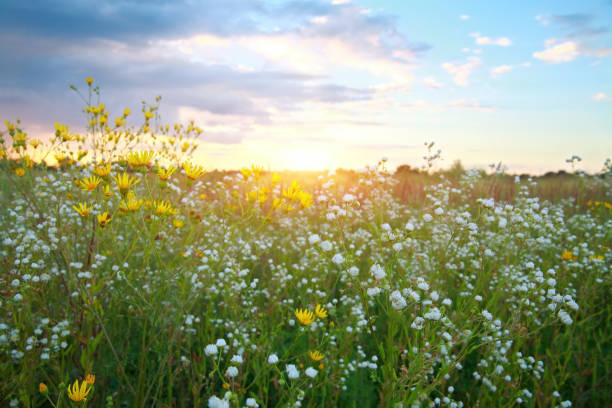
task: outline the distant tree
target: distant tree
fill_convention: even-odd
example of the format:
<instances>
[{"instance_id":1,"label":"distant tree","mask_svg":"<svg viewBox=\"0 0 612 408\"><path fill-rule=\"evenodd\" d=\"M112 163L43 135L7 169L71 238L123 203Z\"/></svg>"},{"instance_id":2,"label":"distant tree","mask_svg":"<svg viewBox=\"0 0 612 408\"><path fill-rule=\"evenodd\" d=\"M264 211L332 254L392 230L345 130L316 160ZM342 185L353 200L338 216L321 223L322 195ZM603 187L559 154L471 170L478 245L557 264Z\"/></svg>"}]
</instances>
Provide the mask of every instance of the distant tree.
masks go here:
<instances>
[{"instance_id":1,"label":"distant tree","mask_svg":"<svg viewBox=\"0 0 612 408\"><path fill-rule=\"evenodd\" d=\"M403 164L399 166L398 166L394 174L396 175L409 174L416 174L420 173L420 170L411 166L407 164Z\"/></svg>"}]
</instances>

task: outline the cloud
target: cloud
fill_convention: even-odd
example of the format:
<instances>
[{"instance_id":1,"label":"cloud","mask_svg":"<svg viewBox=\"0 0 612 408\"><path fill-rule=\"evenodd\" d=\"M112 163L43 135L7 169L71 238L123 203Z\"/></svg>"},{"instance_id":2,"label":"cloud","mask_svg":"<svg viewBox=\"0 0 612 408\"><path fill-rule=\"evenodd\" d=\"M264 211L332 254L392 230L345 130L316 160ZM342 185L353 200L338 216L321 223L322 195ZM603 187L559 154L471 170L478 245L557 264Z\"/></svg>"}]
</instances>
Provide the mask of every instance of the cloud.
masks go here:
<instances>
[{"instance_id":1,"label":"cloud","mask_svg":"<svg viewBox=\"0 0 612 408\"><path fill-rule=\"evenodd\" d=\"M509 65L503 65L496 67L491 70L490 75L493 79L494 78L504 73L511 71L514 67Z\"/></svg>"},{"instance_id":2,"label":"cloud","mask_svg":"<svg viewBox=\"0 0 612 408\"><path fill-rule=\"evenodd\" d=\"M563 36L550 38L545 41L546 50L533 53L533 57L552 63L559 63L572 61L579 55L601 58L612 56L612 47L598 43L603 35L609 31L609 27L605 26L593 26L597 16L592 14L578 13L570 14L558 14L550 16L545 16L539 15L535 18L544 25L553 24L564 32Z\"/></svg>"},{"instance_id":3,"label":"cloud","mask_svg":"<svg viewBox=\"0 0 612 408\"><path fill-rule=\"evenodd\" d=\"M592 98L596 101L612 101L612 97L608 96L607 94L602 92L599 92L592 96Z\"/></svg>"},{"instance_id":4,"label":"cloud","mask_svg":"<svg viewBox=\"0 0 612 408\"><path fill-rule=\"evenodd\" d=\"M580 53L580 47L579 43L572 41L567 41L562 43L550 46L543 51L533 53L533 57L544 61L548 63L553 63L555 64L573 61Z\"/></svg>"},{"instance_id":5,"label":"cloud","mask_svg":"<svg viewBox=\"0 0 612 408\"><path fill-rule=\"evenodd\" d=\"M463 64L459 65L454 63L448 62L443 63L442 66L449 74L453 75L453 81L459 86L465 87L469 85L468 79L473 70L481 66L481 60L477 57L472 56L467 58L467 62Z\"/></svg>"},{"instance_id":6,"label":"cloud","mask_svg":"<svg viewBox=\"0 0 612 408\"><path fill-rule=\"evenodd\" d=\"M440 82L439 82L433 77L427 77L423 79L424 84L428 87L432 89L439 89L445 86L444 85L444 84Z\"/></svg>"},{"instance_id":7,"label":"cloud","mask_svg":"<svg viewBox=\"0 0 612 408\"><path fill-rule=\"evenodd\" d=\"M470 16L466 14L462 14L458 17L463 20L467 20L470 19Z\"/></svg>"},{"instance_id":8,"label":"cloud","mask_svg":"<svg viewBox=\"0 0 612 408\"><path fill-rule=\"evenodd\" d=\"M478 33L472 33L469 35L475 39L476 44L481 45L486 45L509 46L512 44L511 40L506 37L495 38L491 38L486 36L481 36L481 34L477 32Z\"/></svg>"}]
</instances>

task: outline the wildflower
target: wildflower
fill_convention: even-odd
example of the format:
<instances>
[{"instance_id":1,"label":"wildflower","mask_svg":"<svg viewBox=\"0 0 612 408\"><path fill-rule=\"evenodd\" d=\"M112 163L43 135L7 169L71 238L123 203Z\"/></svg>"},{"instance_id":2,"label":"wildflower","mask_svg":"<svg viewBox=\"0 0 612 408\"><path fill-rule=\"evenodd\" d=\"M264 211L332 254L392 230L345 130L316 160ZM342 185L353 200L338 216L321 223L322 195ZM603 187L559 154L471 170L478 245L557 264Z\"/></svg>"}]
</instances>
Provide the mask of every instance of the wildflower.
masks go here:
<instances>
[{"instance_id":1,"label":"wildflower","mask_svg":"<svg viewBox=\"0 0 612 408\"><path fill-rule=\"evenodd\" d=\"M292 364L288 364L287 366L286 364L286 371L289 379L295 379L299 377L299 372L296 367L296 366Z\"/></svg>"},{"instance_id":2,"label":"wildflower","mask_svg":"<svg viewBox=\"0 0 612 408\"><path fill-rule=\"evenodd\" d=\"M126 159L131 166L135 167L144 166L148 166L154 155L154 151L146 151L142 152L134 152L130 153Z\"/></svg>"},{"instance_id":3,"label":"wildflower","mask_svg":"<svg viewBox=\"0 0 612 408\"><path fill-rule=\"evenodd\" d=\"M91 389L87 387L88 383L85 381L82 382L80 386L78 380L75 381L71 388L70 384L67 388L68 395L71 400L75 402L85 402L87 396Z\"/></svg>"},{"instance_id":4,"label":"wildflower","mask_svg":"<svg viewBox=\"0 0 612 408\"><path fill-rule=\"evenodd\" d=\"M216 345L214 344L210 344L205 347L205 354L209 356L214 355L215 355L218 353L218 349Z\"/></svg>"},{"instance_id":5,"label":"wildflower","mask_svg":"<svg viewBox=\"0 0 612 408\"><path fill-rule=\"evenodd\" d=\"M232 366L231 366L226 370L226 374L231 378L236 377L238 374L238 370L236 367Z\"/></svg>"},{"instance_id":6,"label":"wildflower","mask_svg":"<svg viewBox=\"0 0 612 408\"><path fill-rule=\"evenodd\" d=\"M572 251L564 250L562 253L561 258L564 260L571 260L573 256L573 255Z\"/></svg>"},{"instance_id":7,"label":"wildflower","mask_svg":"<svg viewBox=\"0 0 612 408\"><path fill-rule=\"evenodd\" d=\"M168 167L170 168L165 169L160 167L157 171L158 176L161 181L167 181L174 172L177 169L173 166Z\"/></svg>"},{"instance_id":8,"label":"wildflower","mask_svg":"<svg viewBox=\"0 0 612 408\"><path fill-rule=\"evenodd\" d=\"M86 375L85 382L90 385L93 385L95 382L95 375L90 373Z\"/></svg>"},{"instance_id":9,"label":"wildflower","mask_svg":"<svg viewBox=\"0 0 612 408\"><path fill-rule=\"evenodd\" d=\"M181 219L178 218L173 220L173 224L175 227L176 228L182 228L184 225L184 221Z\"/></svg>"},{"instance_id":10,"label":"wildflower","mask_svg":"<svg viewBox=\"0 0 612 408\"><path fill-rule=\"evenodd\" d=\"M198 165L194 165L186 161L183 165L184 170L187 177L192 180L196 180L197 179L205 173L205 171L202 167Z\"/></svg>"},{"instance_id":11,"label":"wildflower","mask_svg":"<svg viewBox=\"0 0 612 408\"><path fill-rule=\"evenodd\" d=\"M123 212L135 211L139 209L142 205L144 201L142 199L138 200L133 192L134 191L129 191L126 196L126 200L122 200L119 205L119 210Z\"/></svg>"},{"instance_id":12,"label":"wildflower","mask_svg":"<svg viewBox=\"0 0 612 408\"><path fill-rule=\"evenodd\" d=\"M159 215L163 215L170 214L174 215L178 214L178 210L174 209L171 204L170 201L154 201L153 204L155 214Z\"/></svg>"},{"instance_id":13,"label":"wildflower","mask_svg":"<svg viewBox=\"0 0 612 408\"><path fill-rule=\"evenodd\" d=\"M370 269L370 273L373 275L376 280L382 280L386 275L385 270L378 264L373 264Z\"/></svg>"},{"instance_id":14,"label":"wildflower","mask_svg":"<svg viewBox=\"0 0 612 408\"><path fill-rule=\"evenodd\" d=\"M324 355L318 351L316 350L312 351L309 351L308 354L311 359L315 362L317 362L323 359L324 357Z\"/></svg>"},{"instance_id":15,"label":"wildflower","mask_svg":"<svg viewBox=\"0 0 612 408\"><path fill-rule=\"evenodd\" d=\"M93 205L89 208L87 204L88 203L82 202L78 204L78 208L77 206L73 206L73 208L81 217L85 217L89 215L89 214L93 209Z\"/></svg>"},{"instance_id":16,"label":"wildflower","mask_svg":"<svg viewBox=\"0 0 612 408\"><path fill-rule=\"evenodd\" d=\"M113 179L117 185L117 186L121 193L126 191L134 185L140 182L140 180L135 178L136 177L129 177L129 175L128 174L124 172L123 174L114 176Z\"/></svg>"},{"instance_id":17,"label":"wildflower","mask_svg":"<svg viewBox=\"0 0 612 408\"><path fill-rule=\"evenodd\" d=\"M85 77L85 82L89 85L91 85L94 81L92 77L87 77L86 79Z\"/></svg>"},{"instance_id":18,"label":"wildflower","mask_svg":"<svg viewBox=\"0 0 612 408\"><path fill-rule=\"evenodd\" d=\"M295 311L295 315L302 324L307 325L308 325L314 322L315 318L313 312L306 309L296 309Z\"/></svg>"},{"instance_id":19,"label":"wildflower","mask_svg":"<svg viewBox=\"0 0 612 408\"><path fill-rule=\"evenodd\" d=\"M111 192L109 184L108 186L107 184L104 188L103 192L105 197L108 198L112 196L112 192Z\"/></svg>"},{"instance_id":20,"label":"wildflower","mask_svg":"<svg viewBox=\"0 0 612 408\"><path fill-rule=\"evenodd\" d=\"M19 177L23 177L25 175L26 171L24 168L18 168L14 170L15 174Z\"/></svg>"},{"instance_id":21,"label":"wildflower","mask_svg":"<svg viewBox=\"0 0 612 408\"><path fill-rule=\"evenodd\" d=\"M100 177L104 177L109 175L111 170L111 166L110 163L105 164L107 165L102 164L97 167L93 169L94 174L95 174Z\"/></svg>"},{"instance_id":22,"label":"wildflower","mask_svg":"<svg viewBox=\"0 0 612 408\"><path fill-rule=\"evenodd\" d=\"M268 360L267 360L269 364L276 364L279 360L277 355L275 354L271 354L268 358Z\"/></svg>"},{"instance_id":23,"label":"wildflower","mask_svg":"<svg viewBox=\"0 0 612 408\"><path fill-rule=\"evenodd\" d=\"M319 304L317 304L315 309L315 313L318 318L325 318L328 316L327 311L326 309Z\"/></svg>"},{"instance_id":24,"label":"wildflower","mask_svg":"<svg viewBox=\"0 0 612 408\"><path fill-rule=\"evenodd\" d=\"M42 381L39 385L39 392L43 394L46 394L48 392L48 388L45 383L42 383Z\"/></svg>"},{"instance_id":25,"label":"wildflower","mask_svg":"<svg viewBox=\"0 0 612 408\"><path fill-rule=\"evenodd\" d=\"M317 375L318 371L315 369L311 367L309 367L305 370L305 374L310 377L313 378Z\"/></svg>"},{"instance_id":26,"label":"wildflower","mask_svg":"<svg viewBox=\"0 0 612 408\"><path fill-rule=\"evenodd\" d=\"M125 126L126 122L124 117L118 117L115 119L115 123L116 127L120 127Z\"/></svg>"},{"instance_id":27,"label":"wildflower","mask_svg":"<svg viewBox=\"0 0 612 408\"><path fill-rule=\"evenodd\" d=\"M85 178L81 180L80 179L77 183L80 188L85 191L94 191L97 187L102 181L102 179L96 176L90 176L89 178Z\"/></svg>"},{"instance_id":28,"label":"wildflower","mask_svg":"<svg viewBox=\"0 0 612 408\"><path fill-rule=\"evenodd\" d=\"M99 214L97 215L97 219L99 224L101 228L104 228L110 221L112 217L111 216L108 212L103 212L105 213Z\"/></svg>"}]
</instances>

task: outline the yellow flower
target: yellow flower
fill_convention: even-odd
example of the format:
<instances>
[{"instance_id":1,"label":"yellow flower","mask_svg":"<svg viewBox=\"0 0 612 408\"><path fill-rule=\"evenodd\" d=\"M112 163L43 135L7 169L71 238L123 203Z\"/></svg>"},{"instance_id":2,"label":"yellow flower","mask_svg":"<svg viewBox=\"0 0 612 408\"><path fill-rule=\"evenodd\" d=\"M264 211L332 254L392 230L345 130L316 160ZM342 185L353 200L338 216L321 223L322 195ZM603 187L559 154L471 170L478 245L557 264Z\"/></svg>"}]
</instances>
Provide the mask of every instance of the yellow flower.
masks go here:
<instances>
[{"instance_id":1,"label":"yellow flower","mask_svg":"<svg viewBox=\"0 0 612 408\"><path fill-rule=\"evenodd\" d=\"M123 174L114 176L113 179L117 185L118 189L122 192L124 192L128 190L134 185L140 182L140 180L135 178L136 177L131 177L126 173L124 172Z\"/></svg>"},{"instance_id":2,"label":"yellow flower","mask_svg":"<svg viewBox=\"0 0 612 408\"><path fill-rule=\"evenodd\" d=\"M125 108L124 111L123 116L126 117L130 115L131 111L129 108Z\"/></svg>"},{"instance_id":3,"label":"yellow flower","mask_svg":"<svg viewBox=\"0 0 612 408\"><path fill-rule=\"evenodd\" d=\"M561 258L564 260L571 260L573 256L573 253L570 251L568 251L566 250L562 252Z\"/></svg>"},{"instance_id":4,"label":"yellow flower","mask_svg":"<svg viewBox=\"0 0 612 408\"><path fill-rule=\"evenodd\" d=\"M81 179L83 180L78 181L78 184L81 189L85 191L94 191L97 187L102 181L103 180L96 176L90 176L92 177Z\"/></svg>"},{"instance_id":5,"label":"yellow flower","mask_svg":"<svg viewBox=\"0 0 612 408\"><path fill-rule=\"evenodd\" d=\"M296 309L295 311L295 315L302 324L307 325L308 325L314 322L315 318L313 312L306 309Z\"/></svg>"},{"instance_id":6,"label":"yellow flower","mask_svg":"<svg viewBox=\"0 0 612 408\"><path fill-rule=\"evenodd\" d=\"M86 375L85 382L90 385L93 385L95 382L95 375L90 373Z\"/></svg>"},{"instance_id":7,"label":"yellow flower","mask_svg":"<svg viewBox=\"0 0 612 408\"><path fill-rule=\"evenodd\" d=\"M89 215L89 213L94 209L93 204L89 209L87 203L83 202L82 202L78 204L78 208L77 206L73 206L73 208L81 217L85 217Z\"/></svg>"},{"instance_id":8,"label":"yellow flower","mask_svg":"<svg viewBox=\"0 0 612 408\"><path fill-rule=\"evenodd\" d=\"M101 228L104 228L111 220L111 215L106 212L97 215L97 219L99 224Z\"/></svg>"},{"instance_id":9,"label":"yellow flower","mask_svg":"<svg viewBox=\"0 0 612 408\"><path fill-rule=\"evenodd\" d=\"M104 195L106 198L110 198L112 195L112 191L111 193L110 186L108 185L106 185L103 191Z\"/></svg>"},{"instance_id":10,"label":"yellow flower","mask_svg":"<svg viewBox=\"0 0 612 408\"><path fill-rule=\"evenodd\" d=\"M91 85L94 81L92 77L87 77L86 79L85 77L85 82L89 85Z\"/></svg>"},{"instance_id":11,"label":"yellow flower","mask_svg":"<svg viewBox=\"0 0 612 408\"><path fill-rule=\"evenodd\" d=\"M173 220L173 224L176 228L180 228L184 226L184 221L182 219L178 219L178 218Z\"/></svg>"},{"instance_id":12,"label":"yellow flower","mask_svg":"<svg viewBox=\"0 0 612 408\"><path fill-rule=\"evenodd\" d=\"M115 123L116 127L120 127L125 125L125 118L123 117L118 117L115 119Z\"/></svg>"},{"instance_id":13,"label":"yellow flower","mask_svg":"<svg viewBox=\"0 0 612 408\"><path fill-rule=\"evenodd\" d=\"M326 309L319 304L317 304L315 309L315 313L317 317L321 318L325 318L328 316L327 311Z\"/></svg>"},{"instance_id":14,"label":"yellow flower","mask_svg":"<svg viewBox=\"0 0 612 408\"><path fill-rule=\"evenodd\" d=\"M100 177L104 177L109 175L111 170L111 166L110 163L105 164L107 165L102 164L94 169L93 171L96 175Z\"/></svg>"},{"instance_id":15,"label":"yellow flower","mask_svg":"<svg viewBox=\"0 0 612 408\"><path fill-rule=\"evenodd\" d=\"M36 140L31 140L30 143L31 146L36 149L41 143L40 140L38 140L34 139Z\"/></svg>"},{"instance_id":16,"label":"yellow flower","mask_svg":"<svg viewBox=\"0 0 612 408\"><path fill-rule=\"evenodd\" d=\"M144 113L144 115L147 121L148 120L150 119L153 118L154 114L151 112L148 111Z\"/></svg>"},{"instance_id":17,"label":"yellow flower","mask_svg":"<svg viewBox=\"0 0 612 408\"><path fill-rule=\"evenodd\" d=\"M119 210L123 212L135 211L139 209L142 205L144 201L143 199L138 200L133 192L134 191L129 191L126 196L126 200L122 200L119 205Z\"/></svg>"},{"instance_id":18,"label":"yellow flower","mask_svg":"<svg viewBox=\"0 0 612 408\"><path fill-rule=\"evenodd\" d=\"M170 201L155 201L153 204L155 214L160 215L164 215L169 214L174 215L178 214L178 210L172 208L172 205Z\"/></svg>"},{"instance_id":19,"label":"yellow flower","mask_svg":"<svg viewBox=\"0 0 612 408\"><path fill-rule=\"evenodd\" d=\"M45 383L42 383L42 381L39 385L39 392L43 394L44 394L48 392L48 388Z\"/></svg>"},{"instance_id":20,"label":"yellow flower","mask_svg":"<svg viewBox=\"0 0 612 408\"><path fill-rule=\"evenodd\" d=\"M143 152L133 152L128 155L127 159L128 163L134 167L144 166L148 166L153 158L155 152L151 151L145 151Z\"/></svg>"},{"instance_id":21,"label":"yellow flower","mask_svg":"<svg viewBox=\"0 0 612 408\"><path fill-rule=\"evenodd\" d=\"M275 171L272 176L272 182L273 184L277 184L280 183L281 179L279 175Z\"/></svg>"},{"instance_id":22,"label":"yellow flower","mask_svg":"<svg viewBox=\"0 0 612 408\"><path fill-rule=\"evenodd\" d=\"M317 362L323 359L324 357L324 355L318 351L316 350L314 351L309 351L309 356L313 361Z\"/></svg>"},{"instance_id":23,"label":"yellow flower","mask_svg":"<svg viewBox=\"0 0 612 408\"><path fill-rule=\"evenodd\" d=\"M16 168L14 171L17 176L20 177L24 176L26 172L27 171L23 168Z\"/></svg>"},{"instance_id":24,"label":"yellow flower","mask_svg":"<svg viewBox=\"0 0 612 408\"><path fill-rule=\"evenodd\" d=\"M158 176L161 181L167 181L174 172L177 169L173 166L168 167L170 168L165 169L160 167L157 171Z\"/></svg>"},{"instance_id":25,"label":"yellow flower","mask_svg":"<svg viewBox=\"0 0 612 408\"><path fill-rule=\"evenodd\" d=\"M70 385L67 387L68 395L71 400L75 402L85 402L88 394L92 389L90 386L88 389L88 383L84 380L79 387L79 381L76 379L71 389Z\"/></svg>"},{"instance_id":26,"label":"yellow flower","mask_svg":"<svg viewBox=\"0 0 612 408\"><path fill-rule=\"evenodd\" d=\"M188 162L187 162L183 164L183 166L184 170L187 177L192 180L195 180L201 176L205 173L205 171L202 167L198 165L194 165Z\"/></svg>"},{"instance_id":27,"label":"yellow flower","mask_svg":"<svg viewBox=\"0 0 612 408\"><path fill-rule=\"evenodd\" d=\"M303 191L300 191L297 196L297 197L301 204L303 208L309 208L312 204L313 202L312 195Z\"/></svg>"}]
</instances>

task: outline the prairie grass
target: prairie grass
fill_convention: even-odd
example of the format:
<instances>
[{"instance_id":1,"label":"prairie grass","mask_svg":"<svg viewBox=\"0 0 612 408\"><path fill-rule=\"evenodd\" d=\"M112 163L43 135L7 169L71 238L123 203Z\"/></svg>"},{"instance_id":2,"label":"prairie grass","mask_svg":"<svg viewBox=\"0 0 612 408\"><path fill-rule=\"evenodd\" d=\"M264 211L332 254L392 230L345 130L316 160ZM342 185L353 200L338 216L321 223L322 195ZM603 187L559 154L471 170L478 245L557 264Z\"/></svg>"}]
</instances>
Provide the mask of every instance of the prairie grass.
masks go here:
<instances>
[{"instance_id":1,"label":"prairie grass","mask_svg":"<svg viewBox=\"0 0 612 408\"><path fill-rule=\"evenodd\" d=\"M384 161L359 172L271 173L254 166L233 172L202 172L187 162L200 130L193 124L168 128L155 124L157 106L144 106L142 128L125 129L125 111L110 128L106 108L92 102L99 93L90 80L85 98L88 134L76 135L58 123L54 140L32 144L18 123L9 122L3 135L0 187L0 406L185 407L368 406L504 406L610 406L612 385L612 307L610 274L612 231L610 178L576 174L539 178L516 177L472 171L388 173ZM55 154L58 165L54 170L34 161Z\"/></svg>"}]
</instances>

